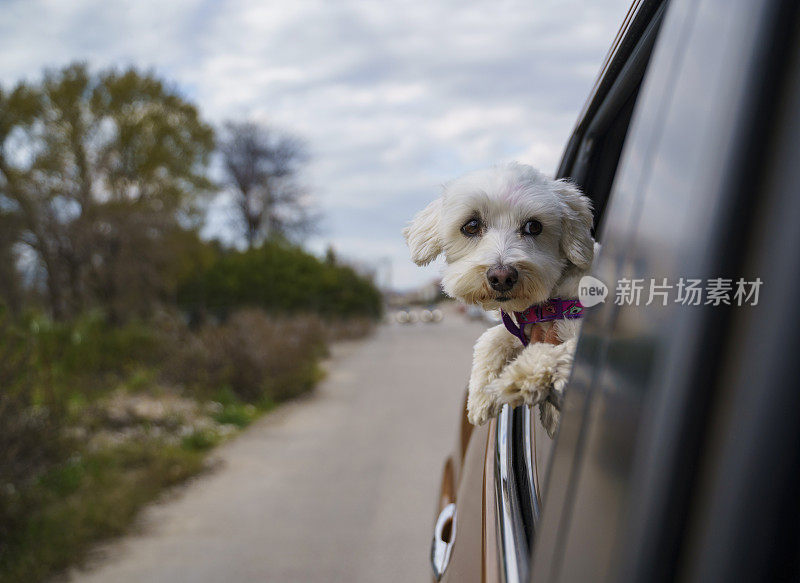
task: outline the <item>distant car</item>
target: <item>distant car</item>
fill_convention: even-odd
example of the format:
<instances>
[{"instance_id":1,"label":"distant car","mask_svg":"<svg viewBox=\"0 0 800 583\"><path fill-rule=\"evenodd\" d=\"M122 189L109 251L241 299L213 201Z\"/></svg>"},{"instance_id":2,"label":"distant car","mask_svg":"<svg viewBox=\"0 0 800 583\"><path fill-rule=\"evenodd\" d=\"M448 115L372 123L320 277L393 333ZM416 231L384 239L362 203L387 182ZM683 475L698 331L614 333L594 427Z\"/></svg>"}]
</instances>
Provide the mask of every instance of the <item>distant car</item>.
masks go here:
<instances>
[{"instance_id":1,"label":"distant car","mask_svg":"<svg viewBox=\"0 0 800 583\"><path fill-rule=\"evenodd\" d=\"M402 308L396 312L395 317L396 321L401 324L412 324L418 321L418 316L416 312L408 308Z\"/></svg>"},{"instance_id":2,"label":"distant car","mask_svg":"<svg viewBox=\"0 0 800 583\"><path fill-rule=\"evenodd\" d=\"M434 306L429 306L419 310L408 308L403 308L397 311L394 317L397 322L401 324L412 324L417 322L428 323L437 323L442 321L443 317L443 312L438 308Z\"/></svg>"},{"instance_id":3,"label":"distant car","mask_svg":"<svg viewBox=\"0 0 800 583\"><path fill-rule=\"evenodd\" d=\"M575 181L595 202L597 239L604 244L593 273L611 289L606 302L587 311L556 442L549 441L531 409L504 409L497 419L478 429L461 420L455 448L444 464L431 552L434 579L449 582L657 582L800 581L800 359L794 354L800 343L800 261L800 4L794 0L642 0L633 3L564 152L558 175ZM682 279L762 281L757 305L685 305L646 297L637 305L616 301L618 282L641 280L676 282Z\"/></svg>"},{"instance_id":4,"label":"distant car","mask_svg":"<svg viewBox=\"0 0 800 583\"><path fill-rule=\"evenodd\" d=\"M437 323L442 321L443 317L443 313L440 309L435 306L429 306L420 311L420 321L424 323Z\"/></svg>"}]
</instances>

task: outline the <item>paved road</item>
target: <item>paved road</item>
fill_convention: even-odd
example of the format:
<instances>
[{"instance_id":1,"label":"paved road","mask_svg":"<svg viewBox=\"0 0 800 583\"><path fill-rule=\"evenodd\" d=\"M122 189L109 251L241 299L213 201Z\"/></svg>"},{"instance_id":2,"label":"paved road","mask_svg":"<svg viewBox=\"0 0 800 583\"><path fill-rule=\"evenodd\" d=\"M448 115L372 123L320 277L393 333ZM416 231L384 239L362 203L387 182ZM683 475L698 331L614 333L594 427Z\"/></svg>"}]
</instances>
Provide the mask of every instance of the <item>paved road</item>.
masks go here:
<instances>
[{"instance_id":1,"label":"paved road","mask_svg":"<svg viewBox=\"0 0 800 583\"><path fill-rule=\"evenodd\" d=\"M217 450L223 464L219 470L192 483L172 501L152 507L144 514L144 532L111 545L107 557L93 571L74 573L73 582L153 583L320 582L429 582L428 552L436 494L443 458L455 443L457 419L473 343L484 327L450 313L439 325L383 326L370 341L336 346L327 379L310 399L288 405L259 421L235 440Z\"/></svg>"}]
</instances>

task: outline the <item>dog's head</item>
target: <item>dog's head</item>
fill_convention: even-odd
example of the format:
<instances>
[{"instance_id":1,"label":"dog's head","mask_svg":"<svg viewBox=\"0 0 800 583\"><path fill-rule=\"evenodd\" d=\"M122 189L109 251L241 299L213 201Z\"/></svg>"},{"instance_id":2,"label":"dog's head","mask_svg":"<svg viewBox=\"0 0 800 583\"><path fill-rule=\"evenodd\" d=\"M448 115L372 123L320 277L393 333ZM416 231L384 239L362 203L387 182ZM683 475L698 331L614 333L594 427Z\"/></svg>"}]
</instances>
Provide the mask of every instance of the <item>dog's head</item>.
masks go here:
<instances>
[{"instance_id":1,"label":"dog's head","mask_svg":"<svg viewBox=\"0 0 800 583\"><path fill-rule=\"evenodd\" d=\"M416 215L403 233L417 265L427 265L443 252L447 264L443 276L443 289L451 296L487 309L522 310L533 304L546 301L567 268L573 265L580 269L588 269L593 259L592 218L591 202L574 186L563 180L551 180L530 166L511 163L464 176L446 185L442 196Z\"/></svg>"}]
</instances>

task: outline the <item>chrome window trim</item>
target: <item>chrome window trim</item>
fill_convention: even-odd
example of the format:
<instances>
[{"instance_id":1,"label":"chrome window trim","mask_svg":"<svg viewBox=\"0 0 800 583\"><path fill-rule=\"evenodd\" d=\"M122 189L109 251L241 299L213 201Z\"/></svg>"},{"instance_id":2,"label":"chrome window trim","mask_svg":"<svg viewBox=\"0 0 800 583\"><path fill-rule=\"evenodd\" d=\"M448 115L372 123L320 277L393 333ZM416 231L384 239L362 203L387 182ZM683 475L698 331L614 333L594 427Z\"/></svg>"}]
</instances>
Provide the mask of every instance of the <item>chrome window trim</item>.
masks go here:
<instances>
[{"instance_id":1,"label":"chrome window trim","mask_svg":"<svg viewBox=\"0 0 800 583\"><path fill-rule=\"evenodd\" d=\"M538 481L536 477L538 470L535 466L536 462L534 447L534 436L532 430L533 425L532 412L531 407L522 406L522 424L524 451L524 460L526 473L528 477L528 481L534 530L539 520L541 513L541 508L540 493L537 487ZM532 540L533 532L529 538Z\"/></svg>"},{"instance_id":2,"label":"chrome window trim","mask_svg":"<svg viewBox=\"0 0 800 583\"><path fill-rule=\"evenodd\" d=\"M500 578L503 583L521 583L528 580L530 572L530 541L533 536L533 526L539 517L540 505L535 489L533 477L534 471L531 444L531 412L528 406L522 405L513 410L506 404L497 418L495 436L495 462L494 471L497 539L500 544ZM515 435L522 436L523 447L521 452L515 451ZM526 532L526 524L530 525L531 532ZM515 467L521 460L523 467Z\"/></svg>"}]
</instances>

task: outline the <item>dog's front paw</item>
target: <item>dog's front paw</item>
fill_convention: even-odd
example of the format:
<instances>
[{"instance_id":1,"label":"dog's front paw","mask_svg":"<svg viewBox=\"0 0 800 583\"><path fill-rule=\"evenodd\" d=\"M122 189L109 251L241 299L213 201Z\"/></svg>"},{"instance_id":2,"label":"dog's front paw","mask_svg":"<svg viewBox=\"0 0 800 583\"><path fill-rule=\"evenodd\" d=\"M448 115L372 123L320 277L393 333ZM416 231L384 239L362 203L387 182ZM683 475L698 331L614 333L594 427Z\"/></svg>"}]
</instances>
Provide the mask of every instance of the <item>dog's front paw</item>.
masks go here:
<instances>
[{"instance_id":1,"label":"dog's front paw","mask_svg":"<svg viewBox=\"0 0 800 583\"><path fill-rule=\"evenodd\" d=\"M546 400L539 404L540 420L548 435L552 440L554 437L560 421L560 411L550 400Z\"/></svg>"},{"instance_id":2,"label":"dog's front paw","mask_svg":"<svg viewBox=\"0 0 800 583\"><path fill-rule=\"evenodd\" d=\"M470 392L480 391L488 384L497 378L508 361L519 350L517 339L509 334L503 325L499 325L487 330L478 340L474 348L473 361L470 377L469 386Z\"/></svg>"},{"instance_id":3,"label":"dog's front paw","mask_svg":"<svg viewBox=\"0 0 800 583\"><path fill-rule=\"evenodd\" d=\"M569 380L573 361L574 341L568 341L565 347L557 356L552 374L552 383L547 398L539 404L541 422L550 438L554 438L556 432L560 422L560 411L564 397L564 391Z\"/></svg>"},{"instance_id":4,"label":"dog's front paw","mask_svg":"<svg viewBox=\"0 0 800 583\"><path fill-rule=\"evenodd\" d=\"M573 362L575 342L571 340L562 345L562 349L558 351L552 371L552 378L551 399L559 408L563 399L563 394L570 377Z\"/></svg>"},{"instance_id":5,"label":"dog's front paw","mask_svg":"<svg viewBox=\"0 0 800 583\"><path fill-rule=\"evenodd\" d=\"M481 392L489 402L493 403L495 414L505 403L512 407L525 403L530 406L539 404L550 395L560 396L568 379L572 356L568 352L568 347L561 345L556 346L545 343L537 343L528 346L519 358L508 365L497 378L481 388Z\"/></svg>"},{"instance_id":6,"label":"dog's front paw","mask_svg":"<svg viewBox=\"0 0 800 583\"><path fill-rule=\"evenodd\" d=\"M470 391L467 404L467 414L469 422L475 426L479 426L484 424L491 418L497 415L503 403L499 403L496 397L485 390Z\"/></svg>"}]
</instances>

